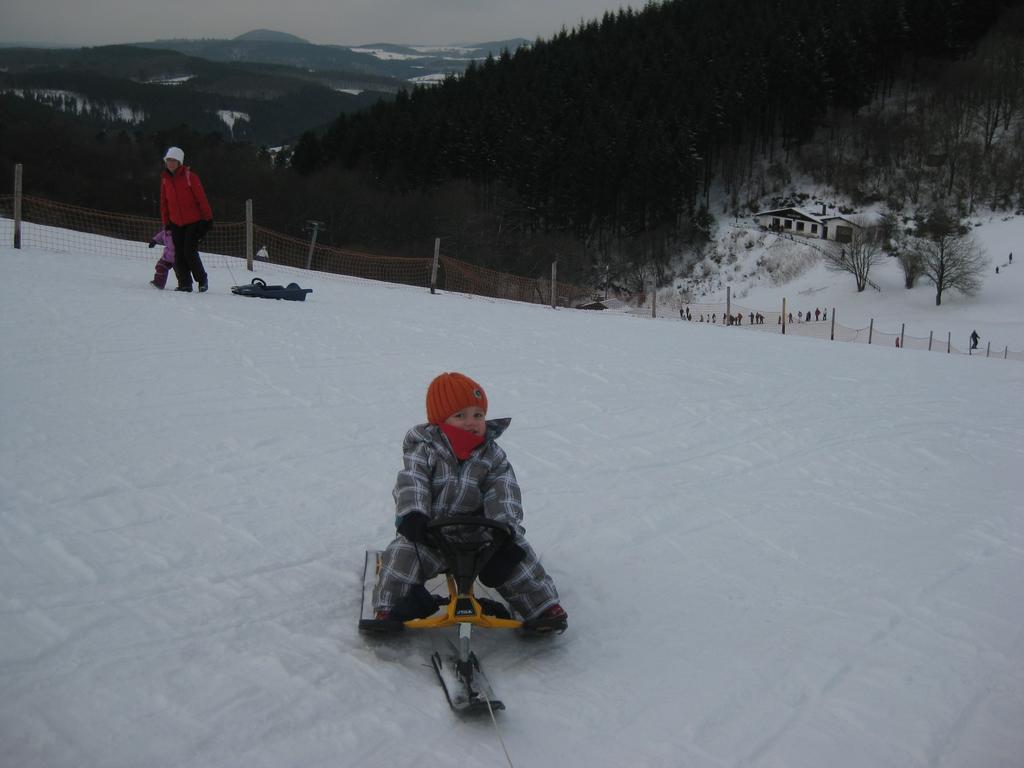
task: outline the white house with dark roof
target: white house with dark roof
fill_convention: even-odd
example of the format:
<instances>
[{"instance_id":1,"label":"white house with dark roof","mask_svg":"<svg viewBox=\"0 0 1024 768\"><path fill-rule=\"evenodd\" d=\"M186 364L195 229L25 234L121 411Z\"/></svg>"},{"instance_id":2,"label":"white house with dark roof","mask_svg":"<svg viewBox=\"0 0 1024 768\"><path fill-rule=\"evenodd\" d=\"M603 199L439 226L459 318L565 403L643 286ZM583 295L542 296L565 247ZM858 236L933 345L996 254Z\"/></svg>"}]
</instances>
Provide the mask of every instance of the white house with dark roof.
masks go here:
<instances>
[{"instance_id":1,"label":"white house with dark roof","mask_svg":"<svg viewBox=\"0 0 1024 768\"><path fill-rule=\"evenodd\" d=\"M810 238L825 239L840 242L851 242L854 231L861 228L857 223L841 215L826 216L823 205L822 214L813 214L791 207L764 211L754 214L754 220L763 227L772 230Z\"/></svg>"}]
</instances>

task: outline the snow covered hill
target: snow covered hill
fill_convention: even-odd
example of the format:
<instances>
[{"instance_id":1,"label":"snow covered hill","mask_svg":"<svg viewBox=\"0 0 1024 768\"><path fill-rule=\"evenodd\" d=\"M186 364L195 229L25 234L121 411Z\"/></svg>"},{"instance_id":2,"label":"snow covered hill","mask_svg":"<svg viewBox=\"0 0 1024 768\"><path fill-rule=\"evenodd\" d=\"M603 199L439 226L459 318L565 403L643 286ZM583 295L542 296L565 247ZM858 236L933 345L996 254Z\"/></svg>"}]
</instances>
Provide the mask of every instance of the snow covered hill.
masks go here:
<instances>
[{"instance_id":1,"label":"snow covered hill","mask_svg":"<svg viewBox=\"0 0 1024 768\"><path fill-rule=\"evenodd\" d=\"M20 768L471 766L854 768L1019 768L1024 752L1024 501L1024 365L650 320L610 313L560 310L310 274L265 274L315 289L305 304L235 297L227 289L251 275L212 257L210 293L184 294L151 289L153 253L140 244L137 258L1 248L0 549L0 733L5 765ZM505 633L480 634L477 650L508 710L491 720L460 721L451 714L426 662L431 636L372 643L356 632L363 548L386 544L393 532L392 490L405 429L423 419L425 385L442 370L464 370L487 388L492 415L514 417L503 441L523 486L528 534L560 588L571 628L549 642L525 642Z\"/></svg>"},{"instance_id":2,"label":"snow covered hill","mask_svg":"<svg viewBox=\"0 0 1024 768\"><path fill-rule=\"evenodd\" d=\"M792 313L820 308L837 308L837 322L852 328L867 328L872 319L877 330L897 335L905 324L905 335L927 339L930 331L944 341L951 332L954 345L966 350L970 332L977 329L984 343L991 342L993 350L1024 350L1024 216L986 214L970 220L972 238L990 261L977 296L945 293L942 306L935 307L935 288L921 278L913 290L905 290L903 274L896 259L886 258L869 275L880 290L868 289L858 295L852 275L827 271L819 255L800 238L779 237L754 225L750 220L724 221L718 228L714 249L723 256L721 266L707 260L696 268L698 279L677 281L681 287L691 287L694 302L725 302L726 288L730 286L734 302L761 310L779 312L784 296ZM669 301L678 290L674 287L663 291L659 299ZM1008 256L1016 251L1013 263Z\"/></svg>"}]
</instances>

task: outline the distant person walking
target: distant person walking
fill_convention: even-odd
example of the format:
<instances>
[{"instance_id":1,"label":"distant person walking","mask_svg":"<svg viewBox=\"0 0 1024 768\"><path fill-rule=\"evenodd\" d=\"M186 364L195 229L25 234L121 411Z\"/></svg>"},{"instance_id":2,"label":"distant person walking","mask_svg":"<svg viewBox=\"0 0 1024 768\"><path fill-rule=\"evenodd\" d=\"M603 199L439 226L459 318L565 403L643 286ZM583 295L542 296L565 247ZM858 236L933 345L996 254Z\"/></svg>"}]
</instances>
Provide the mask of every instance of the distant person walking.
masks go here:
<instances>
[{"instance_id":1,"label":"distant person walking","mask_svg":"<svg viewBox=\"0 0 1024 768\"><path fill-rule=\"evenodd\" d=\"M198 285L199 293L208 290L208 277L198 251L198 245L213 226L213 215L199 176L184 164L184 153L182 149L172 146L166 152L164 158L165 167L161 174L160 203L161 217L165 228L170 229L173 240L175 256L174 269L178 284L175 291L191 292L193 278Z\"/></svg>"},{"instance_id":2,"label":"distant person walking","mask_svg":"<svg viewBox=\"0 0 1024 768\"><path fill-rule=\"evenodd\" d=\"M978 344L980 340L980 337L976 330L973 330L970 336L970 350L974 350L978 348Z\"/></svg>"}]
</instances>

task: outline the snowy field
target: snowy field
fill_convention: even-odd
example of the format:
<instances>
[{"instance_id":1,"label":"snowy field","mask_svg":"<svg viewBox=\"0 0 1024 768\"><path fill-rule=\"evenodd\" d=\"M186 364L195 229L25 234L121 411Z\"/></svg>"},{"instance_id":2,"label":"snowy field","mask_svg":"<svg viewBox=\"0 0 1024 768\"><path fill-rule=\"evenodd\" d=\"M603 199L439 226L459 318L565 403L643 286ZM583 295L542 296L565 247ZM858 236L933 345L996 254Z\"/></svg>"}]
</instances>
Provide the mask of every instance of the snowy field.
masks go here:
<instances>
[{"instance_id":1,"label":"snowy field","mask_svg":"<svg viewBox=\"0 0 1024 768\"><path fill-rule=\"evenodd\" d=\"M353 280L273 272L266 277L315 289L305 304L235 297L228 288L251 274L212 259L209 294L160 293L148 285L156 255L139 245L139 258L76 256L1 247L2 394L0 410L0 740L5 768L234 768L560 766L571 768L1020 768L1024 763L1024 364L625 317L545 308ZM426 660L436 636L371 643L356 632L364 547L385 545L393 533L392 490L405 430L423 419L425 385L444 369L465 371L486 387L493 415L514 418L502 441L523 484L528 536L557 582L571 621L567 634L532 643L505 632L480 633L475 647L507 708L496 719L459 720L450 712Z\"/></svg>"}]
</instances>

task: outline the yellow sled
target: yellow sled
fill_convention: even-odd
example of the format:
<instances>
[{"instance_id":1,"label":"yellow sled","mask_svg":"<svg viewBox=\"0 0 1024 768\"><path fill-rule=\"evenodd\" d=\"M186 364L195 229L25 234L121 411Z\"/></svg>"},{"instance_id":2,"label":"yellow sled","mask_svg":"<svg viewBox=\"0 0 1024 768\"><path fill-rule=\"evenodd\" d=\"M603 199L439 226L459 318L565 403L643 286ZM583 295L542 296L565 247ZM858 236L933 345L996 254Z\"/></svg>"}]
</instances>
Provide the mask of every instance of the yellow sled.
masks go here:
<instances>
[{"instance_id":1,"label":"yellow sled","mask_svg":"<svg viewBox=\"0 0 1024 768\"><path fill-rule=\"evenodd\" d=\"M444 657L437 649L430 656L431 663L451 708L460 714L469 715L503 710L506 706L496 698L475 654L469 647L474 626L490 629L522 629L523 621L513 618L510 609L495 593L493 598L477 597L475 591L478 575L493 555L514 533L509 527L480 516L453 516L427 524L433 543L443 555L447 570L422 588L422 597L416 601L425 617L405 620L377 619L374 614L372 593L379 574L381 552L374 550L366 551L363 599L359 628L362 632L383 635L410 629L440 629L454 626L458 628L457 645L449 639ZM458 526L489 529L493 537L490 541L462 541L445 536L444 529ZM435 593L446 582L447 597Z\"/></svg>"},{"instance_id":2,"label":"yellow sled","mask_svg":"<svg viewBox=\"0 0 1024 768\"><path fill-rule=\"evenodd\" d=\"M368 632L386 632L398 629L435 629L466 624L492 629L520 629L524 625L521 620L513 618L510 609L497 593L477 581L477 576L490 558L513 534L507 526L480 516L454 516L431 522L428 527L447 564L447 570L427 583L425 588L435 600L437 612L423 618L414 618L400 622L401 627L396 627L397 622L382 623L374 617L372 594L379 573L381 551L368 549L364 566L364 588L359 629ZM444 529L455 527L485 528L495 533L492 542L476 543L464 543L447 538L443 534ZM447 597L436 594L442 585L446 585ZM478 586L485 595L478 598L475 592Z\"/></svg>"}]
</instances>

